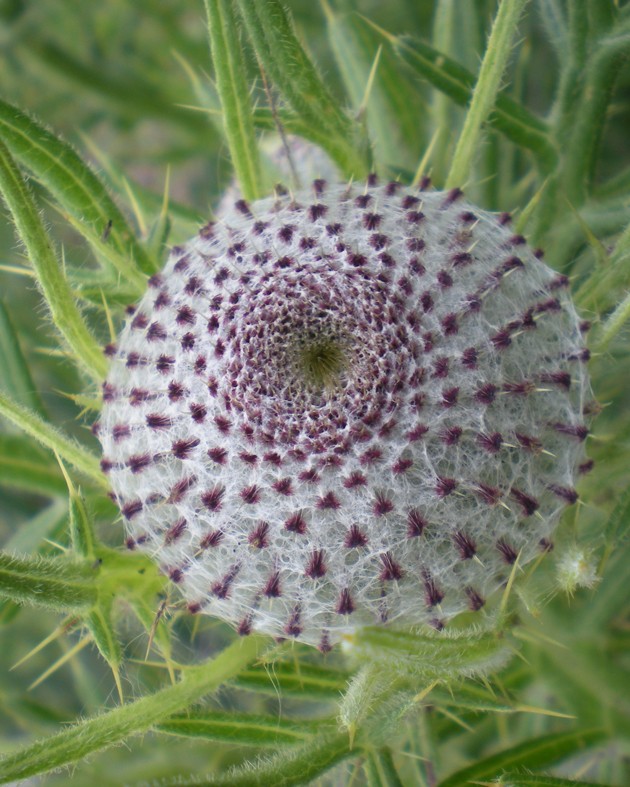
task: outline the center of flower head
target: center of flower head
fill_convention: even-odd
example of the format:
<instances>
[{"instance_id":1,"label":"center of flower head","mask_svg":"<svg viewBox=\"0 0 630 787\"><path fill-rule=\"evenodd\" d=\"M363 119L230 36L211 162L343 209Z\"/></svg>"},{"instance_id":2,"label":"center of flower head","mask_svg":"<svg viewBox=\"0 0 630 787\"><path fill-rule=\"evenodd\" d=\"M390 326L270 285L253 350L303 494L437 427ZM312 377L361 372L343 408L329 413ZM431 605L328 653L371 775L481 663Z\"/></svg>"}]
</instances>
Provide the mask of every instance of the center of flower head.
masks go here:
<instances>
[{"instance_id":1,"label":"center of flower head","mask_svg":"<svg viewBox=\"0 0 630 787\"><path fill-rule=\"evenodd\" d=\"M311 388L323 392L332 390L341 384L347 367L347 352L338 338L309 334L298 339L297 356L298 365L306 383Z\"/></svg>"},{"instance_id":2,"label":"center of flower head","mask_svg":"<svg viewBox=\"0 0 630 787\"><path fill-rule=\"evenodd\" d=\"M236 413L242 414L244 429L253 429L256 440L268 445L275 442L321 453L344 453L365 430L365 417L374 425L394 406L397 371L407 368L411 361L405 329L399 325L397 313L388 308L390 295L387 283L367 274L348 269L340 270L326 259L300 260L299 270L275 270L273 278L251 279L241 302L243 317L238 328L226 336L227 375L223 378L222 391Z\"/></svg>"}]
</instances>

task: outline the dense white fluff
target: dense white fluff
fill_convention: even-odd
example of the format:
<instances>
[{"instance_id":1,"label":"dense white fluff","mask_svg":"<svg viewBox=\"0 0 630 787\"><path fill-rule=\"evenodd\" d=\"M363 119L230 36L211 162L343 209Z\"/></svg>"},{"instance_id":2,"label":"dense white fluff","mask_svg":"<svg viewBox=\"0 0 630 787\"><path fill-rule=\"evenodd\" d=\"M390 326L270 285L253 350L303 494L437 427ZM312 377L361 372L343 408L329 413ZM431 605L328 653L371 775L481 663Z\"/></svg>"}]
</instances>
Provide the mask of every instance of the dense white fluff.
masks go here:
<instances>
[{"instance_id":1,"label":"dense white fluff","mask_svg":"<svg viewBox=\"0 0 630 787\"><path fill-rule=\"evenodd\" d=\"M466 205L460 193L412 190L395 184L344 185L316 181L308 190L247 205L241 201L184 246L174 248L163 273L155 278L120 336L107 382L99 434L104 450L104 466L126 521L130 546L149 552L180 587L191 608L228 620L243 633L256 630L327 647L359 625L382 623L441 625L460 610L481 608L486 597L504 582L516 555L523 564L545 549L562 508L577 499L573 487L583 455L584 408L589 396L583 335L564 280L539 260L502 217Z\"/></svg>"}]
</instances>

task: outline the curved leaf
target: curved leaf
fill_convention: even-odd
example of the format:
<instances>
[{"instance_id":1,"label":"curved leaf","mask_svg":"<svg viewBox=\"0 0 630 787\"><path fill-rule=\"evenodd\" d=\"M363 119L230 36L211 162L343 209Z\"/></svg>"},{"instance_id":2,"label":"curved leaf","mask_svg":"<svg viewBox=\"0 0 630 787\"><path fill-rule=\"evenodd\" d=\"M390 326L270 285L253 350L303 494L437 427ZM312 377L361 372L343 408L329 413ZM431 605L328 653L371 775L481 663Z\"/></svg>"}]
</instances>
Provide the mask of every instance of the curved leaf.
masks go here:
<instances>
[{"instance_id":1,"label":"curved leaf","mask_svg":"<svg viewBox=\"0 0 630 787\"><path fill-rule=\"evenodd\" d=\"M100 237L112 222L108 240L120 255L128 261L129 269L120 273L138 276L133 267L136 263L146 274L155 271L155 265L138 242L123 215L97 176L80 157L73 148L38 122L7 102L0 100L0 137L18 160L30 170L33 174L50 192L64 209L74 216L80 223L85 223L91 232Z\"/></svg>"}]
</instances>

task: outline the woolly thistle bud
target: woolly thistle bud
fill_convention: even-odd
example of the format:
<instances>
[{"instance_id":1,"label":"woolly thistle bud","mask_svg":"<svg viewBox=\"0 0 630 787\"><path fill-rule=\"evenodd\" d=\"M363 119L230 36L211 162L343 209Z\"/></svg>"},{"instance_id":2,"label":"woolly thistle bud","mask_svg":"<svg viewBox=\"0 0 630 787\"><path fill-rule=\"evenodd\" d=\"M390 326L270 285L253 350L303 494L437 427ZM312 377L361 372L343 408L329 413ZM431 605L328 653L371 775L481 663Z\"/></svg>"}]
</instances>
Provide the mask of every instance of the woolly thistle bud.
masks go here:
<instances>
[{"instance_id":1,"label":"woolly thistle bud","mask_svg":"<svg viewBox=\"0 0 630 787\"><path fill-rule=\"evenodd\" d=\"M565 552L558 561L557 568L557 579L559 587L569 595L573 595L578 588L592 589L599 581L596 562L592 554L578 545L572 545Z\"/></svg>"},{"instance_id":2,"label":"woolly thistle bud","mask_svg":"<svg viewBox=\"0 0 630 787\"><path fill-rule=\"evenodd\" d=\"M234 624L243 635L253 630L296 638L324 649L362 625L429 623L437 627L464 609L478 610L507 577L516 558L525 563L550 546L549 538L562 509L578 499L574 487L587 431L583 413L589 393L581 324L569 299L566 278L551 271L509 227L509 219L465 205L460 191L415 190L371 178L366 186L314 182L310 189L249 204L242 201L185 245L174 249L162 275L157 275L121 335L106 384L100 434L110 481L129 533L128 546L149 552L180 588L190 607Z\"/></svg>"}]
</instances>

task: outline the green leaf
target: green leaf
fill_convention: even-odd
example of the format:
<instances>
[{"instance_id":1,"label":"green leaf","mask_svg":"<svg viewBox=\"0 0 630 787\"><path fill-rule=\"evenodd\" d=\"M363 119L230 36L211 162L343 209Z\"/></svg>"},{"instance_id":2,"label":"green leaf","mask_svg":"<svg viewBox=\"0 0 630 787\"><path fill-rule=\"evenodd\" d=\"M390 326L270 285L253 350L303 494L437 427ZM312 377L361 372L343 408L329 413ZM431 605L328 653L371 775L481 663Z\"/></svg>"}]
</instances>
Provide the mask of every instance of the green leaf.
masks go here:
<instances>
[{"instance_id":1,"label":"green leaf","mask_svg":"<svg viewBox=\"0 0 630 787\"><path fill-rule=\"evenodd\" d=\"M236 641L213 659L206 663L188 670L180 682L76 724L60 733L25 747L7 756L0 761L0 783L6 783L53 770L76 762L93 753L125 740L134 735L141 734L170 716L197 702L231 678L257 655L266 640L259 637L252 636Z\"/></svg>"},{"instance_id":2,"label":"green leaf","mask_svg":"<svg viewBox=\"0 0 630 787\"><path fill-rule=\"evenodd\" d=\"M148 118L156 118L162 123L176 126L187 133L212 144L214 135L200 117L180 106L182 96L178 94L176 83L168 92L162 89L166 82L163 74L156 74L147 69L148 79L136 70L128 71L125 66L118 69L103 69L102 62L115 65L115 58L104 58L99 66L92 65L88 59L78 59L71 54L69 47L57 45L47 36L45 40L29 37L28 46L29 55L36 57L44 66L48 73L55 72L84 91L89 91L109 108L121 113L125 120L133 119L144 121Z\"/></svg>"},{"instance_id":3,"label":"green leaf","mask_svg":"<svg viewBox=\"0 0 630 787\"><path fill-rule=\"evenodd\" d=\"M104 284L90 283L83 284L81 281L75 283L76 277L72 276L74 286L73 293L76 298L92 306L102 309L104 299L110 308L115 307L119 307L134 304L138 301L138 292L135 288L123 283L119 284L109 282Z\"/></svg>"},{"instance_id":4,"label":"green leaf","mask_svg":"<svg viewBox=\"0 0 630 787\"><path fill-rule=\"evenodd\" d=\"M108 223L104 232L97 233L87 224L69 213L61 211L63 217L90 245L97 259L103 263L102 269L98 271L91 269L77 271L69 270L66 275L73 283L79 277L94 281L107 274L106 282L111 287L112 275L107 275L108 267L116 272L116 285L120 287L121 281L126 288L130 289L136 300L143 294L146 288L146 276L142 273L110 243L110 235L113 224ZM151 259L158 259L151 254Z\"/></svg>"},{"instance_id":5,"label":"green leaf","mask_svg":"<svg viewBox=\"0 0 630 787\"><path fill-rule=\"evenodd\" d=\"M293 747L286 749L274 757L262 759L231 770L208 780L183 781L179 779L174 784L185 786L210 787L221 785L229 787L290 787L308 784L337 764L354 753L350 748L347 734L321 737L301 747Z\"/></svg>"},{"instance_id":6,"label":"green leaf","mask_svg":"<svg viewBox=\"0 0 630 787\"><path fill-rule=\"evenodd\" d=\"M118 253L119 257L127 261L127 269L120 271L123 275L128 271L137 276L136 265L147 274L155 271L154 263L136 239L125 218L97 176L71 146L15 107L0 99L0 137L18 160L46 187L64 209L95 236L101 237L111 223L108 241Z\"/></svg>"},{"instance_id":7,"label":"green leaf","mask_svg":"<svg viewBox=\"0 0 630 787\"><path fill-rule=\"evenodd\" d=\"M61 558L25 557L16 557L3 552L0 555L0 594L16 602L37 605L60 611L76 610L91 606L96 600L95 572L86 564L73 564Z\"/></svg>"},{"instance_id":8,"label":"green leaf","mask_svg":"<svg viewBox=\"0 0 630 787\"><path fill-rule=\"evenodd\" d=\"M293 745L302 743L322 729L322 722L310 720L257 715L234 712L194 712L184 716L173 717L155 727L158 731L181 736L192 737L239 745L263 747L273 747L283 745Z\"/></svg>"},{"instance_id":9,"label":"green leaf","mask_svg":"<svg viewBox=\"0 0 630 787\"><path fill-rule=\"evenodd\" d=\"M446 181L446 188L461 187L470 177L475 159L481 147L483 125L489 117L494 108L519 21L527 0L502 0L498 8L469 107Z\"/></svg>"},{"instance_id":10,"label":"green leaf","mask_svg":"<svg viewBox=\"0 0 630 787\"><path fill-rule=\"evenodd\" d=\"M368 173L367 157L362 155L357 144L357 128L344 113L317 72L315 67L297 37L286 11L278 0L258 0L254 3L249 0L237 0L237 4L253 46L262 68L296 113L306 124L312 126L326 143L325 149L338 164L347 177L362 178Z\"/></svg>"},{"instance_id":11,"label":"green leaf","mask_svg":"<svg viewBox=\"0 0 630 787\"><path fill-rule=\"evenodd\" d=\"M622 64L630 50L630 25L622 26L610 35L598 41L582 71L585 75L582 95L577 98L572 97L569 120L572 125L570 136L565 145L565 153L563 158L564 184L566 194L575 206L581 206L589 194L592 186L600 143L613 90L621 69Z\"/></svg>"},{"instance_id":12,"label":"green leaf","mask_svg":"<svg viewBox=\"0 0 630 787\"><path fill-rule=\"evenodd\" d=\"M403 61L459 105L466 106L472 97L475 78L473 74L455 61L439 52L420 40L406 36L395 37L386 35ZM552 172L557 160L557 154L551 139L547 124L517 102L500 92L496 97L494 108L487 120L488 124L499 131L516 144L532 151L542 172Z\"/></svg>"},{"instance_id":13,"label":"green leaf","mask_svg":"<svg viewBox=\"0 0 630 787\"><path fill-rule=\"evenodd\" d=\"M259 152L254 132L249 88L246 81L243 54L232 0L205 0L211 49L216 78L216 82L222 108L225 132L238 182L245 199L252 200L260 198L263 194L263 186Z\"/></svg>"},{"instance_id":14,"label":"green leaf","mask_svg":"<svg viewBox=\"0 0 630 787\"><path fill-rule=\"evenodd\" d=\"M388 749L382 749L377 751L373 751L369 753L364 764L364 768L367 776L368 787L405 787L396 769L391 753Z\"/></svg>"},{"instance_id":15,"label":"green leaf","mask_svg":"<svg viewBox=\"0 0 630 787\"><path fill-rule=\"evenodd\" d=\"M459 770L439 783L437 787L457 787L472 782L495 777L505 770L516 766L530 769L546 767L573 756L598 743L606 737L606 732L597 730L576 731L546 735L539 738L531 739L490 756L479 760L472 765Z\"/></svg>"},{"instance_id":16,"label":"green leaf","mask_svg":"<svg viewBox=\"0 0 630 787\"><path fill-rule=\"evenodd\" d=\"M543 775L525 773L518 771L511 771L501 775L496 784L502 787L528 787L529 784L533 787L602 787L601 783L598 784L570 779L559 778Z\"/></svg>"},{"instance_id":17,"label":"green leaf","mask_svg":"<svg viewBox=\"0 0 630 787\"><path fill-rule=\"evenodd\" d=\"M628 596L627 587L628 583L627 568L630 557L630 485L620 495L617 503L603 529L604 542L610 551L610 556L604 568L603 578L589 604L581 611L581 621L586 631L594 629L600 630L608 628L611 619L619 613L620 608L626 601Z\"/></svg>"},{"instance_id":18,"label":"green leaf","mask_svg":"<svg viewBox=\"0 0 630 787\"><path fill-rule=\"evenodd\" d=\"M567 48L567 23L564 8L560 0L538 0L538 4L541 13L540 15L546 32L549 39L556 50L560 59L565 56Z\"/></svg>"},{"instance_id":19,"label":"green leaf","mask_svg":"<svg viewBox=\"0 0 630 787\"><path fill-rule=\"evenodd\" d=\"M21 174L4 144L0 143L0 190L11 213L19 236L26 248L30 262L36 274L38 282L50 311L53 322L72 350L76 361L98 380L104 379L107 369L107 362L96 340L88 328L77 306L33 199Z\"/></svg>"},{"instance_id":20,"label":"green leaf","mask_svg":"<svg viewBox=\"0 0 630 787\"><path fill-rule=\"evenodd\" d=\"M368 661L384 665L391 669L419 675L425 680L451 679L455 677L486 673L490 670L504 664L509 654L504 640L494 631L446 631L433 634L421 635L375 627L365 627L357 630L348 640L347 652L355 662L364 664Z\"/></svg>"},{"instance_id":21,"label":"green leaf","mask_svg":"<svg viewBox=\"0 0 630 787\"><path fill-rule=\"evenodd\" d=\"M101 470L98 458L89 451L42 419L36 414L11 399L0 391L0 414L48 448L54 451L101 487L107 488L108 484ZM33 461L33 468L37 471L37 467ZM25 461L32 461L32 457ZM24 472L24 464L21 471Z\"/></svg>"},{"instance_id":22,"label":"green leaf","mask_svg":"<svg viewBox=\"0 0 630 787\"><path fill-rule=\"evenodd\" d=\"M53 534L63 526L64 530L67 522L68 512L68 507L65 499L55 499L50 505L30 519L19 523L13 534L4 545L5 552L28 554L37 551L42 545L44 539L53 537Z\"/></svg>"},{"instance_id":23,"label":"green leaf","mask_svg":"<svg viewBox=\"0 0 630 787\"><path fill-rule=\"evenodd\" d=\"M373 31L356 15L337 14L324 2L329 40L347 91L355 110L366 115L368 132L373 141L376 162L389 168L404 167L415 168L426 132L422 127L423 107L417 90L412 87L388 45L379 51L378 41ZM371 72L376 63L376 69L370 85Z\"/></svg>"},{"instance_id":24,"label":"green leaf","mask_svg":"<svg viewBox=\"0 0 630 787\"><path fill-rule=\"evenodd\" d=\"M242 671L233 683L236 687L272 696L277 696L279 692L283 696L320 702L328 700L337 701L340 695L346 688L348 676L343 673L306 663L297 665L282 662L263 667L257 667Z\"/></svg>"},{"instance_id":25,"label":"green leaf","mask_svg":"<svg viewBox=\"0 0 630 787\"><path fill-rule=\"evenodd\" d=\"M77 554L87 559L94 559L96 540L93 522L87 510L84 499L71 487L70 492L69 514L71 539L74 550Z\"/></svg>"},{"instance_id":26,"label":"green leaf","mask_svg":"<svg viewBox=\"0 0 630 787\"><path fill-rule=\"evenodd\" d=\"M22 402L40 415L45 415L44 407L32 378L16 332L4 303L0 299L0 377L3 386L12 397Z\"/></svg>"},{"instance_id":27,"label":"green leaf","mask_svg":"<svg viewBox=\"0 0 630 787\"><path fill-rule=\"evenodd\" d=\"M12 435L0 433L0 484L6 487L10 487L47 496L65 495L66 489L65 482L56 462L52 461L50 455L37 446L28 438L22 435ZM3 406L0 402L0 414Z\"/></svg>"},{"instance_id":28,"label":"green leaf","mask_svg":"<svg viewBox=\"0 0 630 787\"><path fill-rule=\"evenodd\" d=\"M112 617L113 599L104 600L100 598L98 603L85 618L85 622L101 655L105 659L112 670L118 688L119 694L122 698L122 690L118 673L118 668L122 660L122 649L116 633Z\"/></svg>"}]
</instances>

